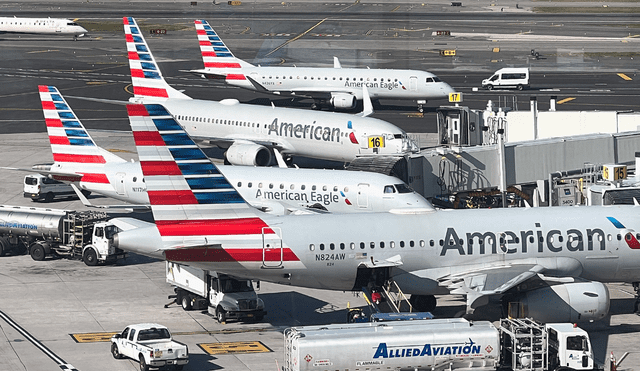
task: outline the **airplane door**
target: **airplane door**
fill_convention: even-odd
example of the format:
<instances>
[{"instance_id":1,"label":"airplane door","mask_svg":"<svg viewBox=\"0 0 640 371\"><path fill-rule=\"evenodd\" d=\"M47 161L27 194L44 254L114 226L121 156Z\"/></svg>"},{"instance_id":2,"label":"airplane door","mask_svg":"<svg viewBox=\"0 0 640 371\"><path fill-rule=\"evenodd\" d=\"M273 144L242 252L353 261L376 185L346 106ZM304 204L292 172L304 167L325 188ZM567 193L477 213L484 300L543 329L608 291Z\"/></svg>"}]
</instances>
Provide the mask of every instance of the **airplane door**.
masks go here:
<instances>
[{"instance_id":1,"label":"airplane door","mask_svg":"<svg viewBox=\"0 0 640 371\"><path fill-rule=\"evenodd\" d=\"M125 181L126 173L116 173L116 193L119 195L126 195L126 190Z\"/></svg>"},{"instance_id":2,"label":"airplane door","mask_svg":"<svg viewBox=\"0 0 640 371\"><path fill-rule=\"evenodd\" d=\"M412 91L417 91L418 85L418 79L416 76L412 76L410 77L409 90Z\"/></svg>"},{"instance_id":3,"label":"airplane door","mask_svg":"<svg viewBox=\"0 0 640 371\"><path fill-rule=\"evenodd\" d=\"M370 186L369 184L363 183L359 183L358 186L357 200L358 208L365 209L369 207L368 200L368 194Z\"/></svg>"},{"instance_id":4,"label":"airplane door","mask_svg":"<svg viewBox=\"0 0 640 371\"><path fill-rule=\"evenodd\" d=\"M281 229L276 227L263 227L262 231L263 251L262 249L263 268L283 268L283 250L282 246Z\"/></svg>"}]
</instances>

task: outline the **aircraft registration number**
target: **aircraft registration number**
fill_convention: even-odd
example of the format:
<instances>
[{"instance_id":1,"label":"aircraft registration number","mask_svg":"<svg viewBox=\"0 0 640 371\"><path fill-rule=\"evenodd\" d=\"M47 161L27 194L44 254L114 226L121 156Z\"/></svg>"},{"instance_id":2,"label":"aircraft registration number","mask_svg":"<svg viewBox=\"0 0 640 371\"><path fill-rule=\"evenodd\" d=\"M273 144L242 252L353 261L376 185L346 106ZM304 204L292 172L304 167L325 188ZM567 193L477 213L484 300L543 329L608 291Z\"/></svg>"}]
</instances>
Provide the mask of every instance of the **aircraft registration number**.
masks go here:
<instances>
[{"instance_id":1,"label":"aircraft registration number","mask_svg":"<svg viewBox=\"0 0 640 371\"><path fill-rule=\"evenodd\" d=\"M368 138L368 148L380 148L385 147L385 143L384 138L383 136L372 136Z\"/></svg>"}]
</instances>

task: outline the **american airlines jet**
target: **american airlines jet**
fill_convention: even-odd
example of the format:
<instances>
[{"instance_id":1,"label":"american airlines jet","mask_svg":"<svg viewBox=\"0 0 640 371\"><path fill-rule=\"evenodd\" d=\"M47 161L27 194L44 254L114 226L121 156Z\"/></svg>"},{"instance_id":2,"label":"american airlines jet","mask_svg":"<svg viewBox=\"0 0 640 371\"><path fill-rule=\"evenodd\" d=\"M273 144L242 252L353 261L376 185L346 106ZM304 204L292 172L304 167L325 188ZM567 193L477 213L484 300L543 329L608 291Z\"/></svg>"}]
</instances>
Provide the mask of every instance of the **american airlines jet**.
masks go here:
<instances>
[{"instance_id":1,"label":"american airlines jet","mask_svg":"<svg viewBox=\"0 0 640 371\"><path fill-rule=\"evenodd\" d=\"M354 68L343 68L337 58L334 56L334 68L315 67L255 66L234 56L206 20L195 20L195 26L204 63L204 69L188 71L207 78L222 79L228 84L256 91L284 96L315 99L314 107L328 106L341 109L354 108L357 100L363 100L362 87L366 86L371 98L408 99L417 100L420 112L427 100L447 99L454 89L430 72L414 70Z\"/></svg>"},{"instance_id":2,"label":"american airlines jet","mask_svg":"<svg viewBox=\"0 0 640 371\"><path fill-rule=\"evenodd\" d=\"M128 105L128 112L146 183L155 223L142 223L135 220L113 219L124 227L134 225L139 228L120 232L114 238L114 244L123 249L232 275L298 286L324 289L357 291L368 285L381 285L387 281L395 281L404 292L411 294L411 303L419 310L432 310L436 304L434 295L451 293L466 296L468 314L490 302L519 303L525 312L520 315L533 317L541 321L571 322L597 320L605 317L609 309L609 294L604 282L628 282L637 286L640 281L640 206L609 206L447 210L418 214L369 213L359 214L268 215L249 206L230 182L186 134L162 105ZM178 143L173 140L177 135L184 139Z\"/></svg>"},{"instance_id":3,"label":"american airlines jet","mask_svg":"<svg viewBox=\"0 0 640 371\"><path fill-rule=\"evenodd\" d=\"M338 170L294 169L263 167L227 166L220 165L219 169L240 191L241 196L253 206L268 212L277 214L325 211L340 213L383 212L408 213L429 212L434 209L430 203L397 178L377 173ZM145 182L139 162L128 162L97 145L59 91L53 86L38 86L54 162L53 164L37 165L32 169L55 179L76 185L82 191L95 193L134 204L149 205Z\"/></svg>"},{"instance_id":4,"label":"american airlines jet","mask_svg":"<svg viewBox=\"0 0 640 371\"><path fill-rule=\"evenodd\" d=\"M193 99L169 86L165 81L139 28L132 17L124 17L124 27L131 72L134 95L130 100L136 103L146 103L161 102L193 138L206 140L226 150L226 160L233 165L267 165L272 162L271 150L277 150L285 156L296 155L333 161L350 162L359 156L382 155L402 155L418 151L418 147L402 129L382 120L343 113L319 112L297 109L259 106L240 103L236 100L210 101Z\"/></svg>"},{"instance_id":5,"label":"american airlines jet","mask_svg":"<svg viewBox=\"0 0 640 371\"><path fill-rule=\"evenodd\" d=\"M88 31L73 20L56 18L28 18L6 17L0 17L0 33L17 33L40 34L50 34L73 35L74 39L84 36Z\"/></svg>"}]
</instances>

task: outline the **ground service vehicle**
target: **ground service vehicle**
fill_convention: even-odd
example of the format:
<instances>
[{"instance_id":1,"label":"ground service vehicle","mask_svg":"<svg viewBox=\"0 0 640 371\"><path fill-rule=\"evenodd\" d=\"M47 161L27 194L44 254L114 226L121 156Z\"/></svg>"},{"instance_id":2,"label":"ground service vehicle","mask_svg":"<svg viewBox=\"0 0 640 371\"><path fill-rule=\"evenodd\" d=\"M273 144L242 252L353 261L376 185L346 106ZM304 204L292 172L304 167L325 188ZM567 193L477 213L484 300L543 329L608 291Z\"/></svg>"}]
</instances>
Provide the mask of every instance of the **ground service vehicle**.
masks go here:
<instances>
[{"instance_id":1,"label":"ground service vehicle","mask_svg":"<svg viewBox=\"0 0 640 371\"><path fill-rule=\"evenodd\" d=\"M184 310L199 309L207 308L208 312L216 317L221 324L228 319L242 320L247 319L262 320L265 314L263 301L257 295L253 287L252 281L247 279L239 279L212 271L208 271L182 264L166 262L166 281L175 287L176 297L176 302L180 304Z\"/></svg>"},{"instance_id":2,"label":"ground service vehicle","mask_svg":"<svg viewBox=\"0 0 640 371\"><path fill-rule=\"evenodd\" d=\"M341 370L360 371L373 370L508 370L518 371L587 370L595 370L593 352L590 346L589 337L585 331L569 323L549 324L544 325L529 319L503 319L498 329L489 321L470 322L461 318L388 322L376 322L290 328L284 331L285 349L284 371Z\"/></svg>"},{"instance_id":3,"label":"ground service vehicle","mask_svg":"<svg viewBox=\"0 0 640 371\"><path fill-rule=\"evenodd\" d=\"M47 255L54 255L71 258L81 258L87 265L92 266L102 262L113 261L125 257L125 252L117 248L112 244L111 237L121 230L107 220L107 214L102 212L88 211L81 212L41 208L24 207L0 205L0 255L6 251L23 252L27 249L32 258L39 261L44 260Z\"/></svg>"},{"instance_id":4,"label":"ground service vehicle","mask_svg":"<svg viewBox=\"0 0 640 371\"><path fill-rule=\"evenodd\" d=\"M502 68L497 71L489 78L482 81L482 87L489 90L497 87L502 88L516 88L521 91L525 88L529 88L529 68Z\"/></svg>"},{"instance_id":5,"label":"ground service vehicle","mask_svg":"<svg viewBox=\"0 0 640 371\"><path fill-rule=\"evenodd\" d=\"M24 197L30 198L34 201L44 200L46 202L52 202L55 198L62 197L66 198L69 197L75 197L76 195L73 189L69 184L63 183L39 174L31 174L24 177L23 193Z\"/></svg>"},{"instance_id":6,"label":"ground service vehicle","mask_svg":"<svg viewBox=\"0 0 640 371\"><path fill-rule=\"evenodd\" d=\"M180 370L189 362L188 346L173 340L169 331L166 327L158 324L150 323L139 324L131 325L125 328L122 333L116 334L111 338L111 352L114 358L119 359L126 357L139 361L141 371L147 371L151 367L175 366L175 369Z\"/></svg>"}]
</instances>

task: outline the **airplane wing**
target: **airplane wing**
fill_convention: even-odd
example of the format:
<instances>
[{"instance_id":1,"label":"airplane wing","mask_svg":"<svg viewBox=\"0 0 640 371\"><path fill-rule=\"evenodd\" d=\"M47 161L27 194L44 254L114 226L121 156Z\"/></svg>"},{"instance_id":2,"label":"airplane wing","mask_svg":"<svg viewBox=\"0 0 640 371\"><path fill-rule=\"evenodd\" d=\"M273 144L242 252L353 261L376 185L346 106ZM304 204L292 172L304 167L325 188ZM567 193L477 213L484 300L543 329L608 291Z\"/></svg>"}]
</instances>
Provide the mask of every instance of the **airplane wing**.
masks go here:
<instances>
[{"instance_id":1,"label":"airplane wing","mask_svg":"<svg viewBox=\"0 0 640 371\"><path fill-rule=\"evenodd\" d=\"M71 181L79 181L83 176L83 174L64 172L59 172L50 170L45 167L38 167L39 165L34 165L34 167L30 168L1 167L0 169L7 170L19 171L33 173L39 173L44 176L55 177L54 179L58 180ZM59 179L63 177L65 179Z\"/></svg>"},{"instance_id":2,"label":"airplane wing","mask_svg":"<svg viewBox=\"0 0 640 371\"><path fill-rule=\"evenodd\" d=\"M74 183L70 185L82 203L85 207L105 209L107 210L124 211L132 212L136 210L141 211L150 210L150 205L135 205L131 204L115 205L94 205L90 203L90 202Z\"/></svg>"},{"instance_id":3,"label":"airplane wing","mask_svg":"<svg viewBox=\"0 0 640 371\"><path fill-rule=\"evenodd\" d=\"M503 295L508 291L528 281L533 285L535 281L544 281L542 274L546 268L536 264L520 264L514 265L508 264L508 265L488 267L444 276L438 279L440 285L448 288L452 294L458 294L465 295L467 299L467 310L470 314L477 308L481 306L486 305L491 297L498 297Z\"/></svg>"}]
</instances>

